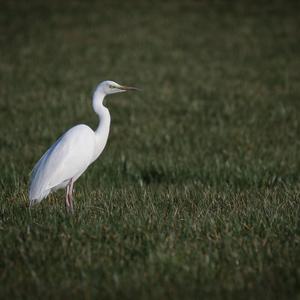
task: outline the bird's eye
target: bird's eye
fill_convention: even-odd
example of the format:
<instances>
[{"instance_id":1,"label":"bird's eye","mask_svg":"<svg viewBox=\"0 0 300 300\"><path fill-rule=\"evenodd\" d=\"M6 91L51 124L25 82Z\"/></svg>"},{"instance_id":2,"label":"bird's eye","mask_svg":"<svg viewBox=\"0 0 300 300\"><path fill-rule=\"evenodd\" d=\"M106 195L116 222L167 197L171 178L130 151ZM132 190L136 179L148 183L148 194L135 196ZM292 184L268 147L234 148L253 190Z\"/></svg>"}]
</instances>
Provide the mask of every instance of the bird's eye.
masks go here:
<instances>
[{"instance_id":1,"label":"bird's eye","mask_svg":"<svg viewBox=\"0 0 300 300\"><path fill-rule=\"evenodd\" d=\"M111 89L116 88L112 85L109 85L109 88L113 88Z\"/></svg>"}]
</instances>

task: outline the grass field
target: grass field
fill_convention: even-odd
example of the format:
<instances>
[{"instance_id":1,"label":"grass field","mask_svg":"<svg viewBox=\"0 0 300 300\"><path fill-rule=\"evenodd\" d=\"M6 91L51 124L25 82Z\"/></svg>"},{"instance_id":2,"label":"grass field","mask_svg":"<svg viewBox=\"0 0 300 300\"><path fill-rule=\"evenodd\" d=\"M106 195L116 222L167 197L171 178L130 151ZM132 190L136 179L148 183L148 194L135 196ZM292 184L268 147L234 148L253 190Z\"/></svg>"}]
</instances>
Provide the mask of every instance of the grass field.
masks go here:
<instances>
[{"instance_id":1,"label":"grass field","mask_svg":"<svg viewBox=\"0 0 300 300\"><path fill-rule=\"evenodd\" d=\"M104 1L1 1L0 6L0 253L0 299L8 299L278 299L300 299L300 76L299 1L160 1ZM99 159L76 184L75 216L65 214L63 190L29 211L27 194L29 173L37 159L64 131L78 123L86 123L95 129L98 120L91 107L91 94L97 83L106 79L141 87L143 92L111 96L107 101L112 117L111 133L107 147Z\"/></svg>"}]
</instances>

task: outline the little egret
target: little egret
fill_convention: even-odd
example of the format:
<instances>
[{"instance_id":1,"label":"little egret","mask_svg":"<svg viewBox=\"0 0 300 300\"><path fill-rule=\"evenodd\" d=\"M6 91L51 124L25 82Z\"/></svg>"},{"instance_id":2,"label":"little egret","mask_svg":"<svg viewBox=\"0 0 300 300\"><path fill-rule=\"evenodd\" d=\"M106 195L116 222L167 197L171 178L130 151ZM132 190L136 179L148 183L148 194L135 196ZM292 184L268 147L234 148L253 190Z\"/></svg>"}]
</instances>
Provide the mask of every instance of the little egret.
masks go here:
<instances>
[{"instance_id":1,"label":"little egret","mask_svg":"<svg viewBox=\"0 0 300 300\"><path fill-rule=\"evenodd\" d=\"M62 188L66 188L66 197L65 202L67 211L73 212L73 186L75 182L92 163L97 159L104 149L108 138L111 120L109 110L103 105L103 101L106 95L128 91L138 90L137 88L124 86L112 81L104 81L98 85L93 95L93 109L99 117L99 125L95 131L86 125L80 124L70 129L59 138L45 153L36 164L33 169L31 175L29 192L30 206L40 202L52 192Z\"/></svg>"}]
</instances>

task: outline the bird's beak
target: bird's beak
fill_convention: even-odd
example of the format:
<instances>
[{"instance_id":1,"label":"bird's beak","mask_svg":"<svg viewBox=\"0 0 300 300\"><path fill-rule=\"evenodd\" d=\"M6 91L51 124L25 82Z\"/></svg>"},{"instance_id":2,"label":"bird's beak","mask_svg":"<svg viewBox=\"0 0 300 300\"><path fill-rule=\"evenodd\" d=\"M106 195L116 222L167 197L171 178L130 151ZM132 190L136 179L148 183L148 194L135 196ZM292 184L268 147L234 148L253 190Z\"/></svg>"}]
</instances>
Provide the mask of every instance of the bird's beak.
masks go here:
<instances>
[{"instance_id":1,"label":"bird's beak","mask_svg":"<svg viewBox=\"0 0 300 300\"><path fill-rule=\"evenodd\" d=\"M140 91L140 89L135 87L121 86L120 86L117 88L125 91Z\"/></svg>"}]
</instances>

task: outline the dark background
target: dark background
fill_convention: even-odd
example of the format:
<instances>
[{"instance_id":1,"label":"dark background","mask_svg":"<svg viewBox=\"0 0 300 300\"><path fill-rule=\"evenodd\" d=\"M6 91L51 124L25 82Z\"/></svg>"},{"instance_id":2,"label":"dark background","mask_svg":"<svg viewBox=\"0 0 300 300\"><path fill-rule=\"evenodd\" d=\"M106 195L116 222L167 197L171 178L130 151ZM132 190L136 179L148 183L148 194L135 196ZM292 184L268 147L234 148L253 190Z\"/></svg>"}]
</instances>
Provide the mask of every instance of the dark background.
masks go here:
<instances>
[{"instance_id":1,"label":"dark background","mask_svg":"<svg viewBox=\"0 0 300 300\"><path fill-rule=\"evenodd\" d=\"M102 296L111 299L175 299L204 297L221 299L230 298L299 298L300 265L299 182L300 63L299 14L299 1L112 1L0 1L0 8L0 253L0 293L3 298L93 298ZM98 121L91 107L91 93L99 82L107 79L142 88L142 93L114 95L106 99L112 116L111 132L106 150L76 185L76 214L70 217L64 213L64 192L56 193L29 212L27 190L30 170L42 154L64 131L78 123L86 123L95 129Z\"/></svg>"}]
</instances>

